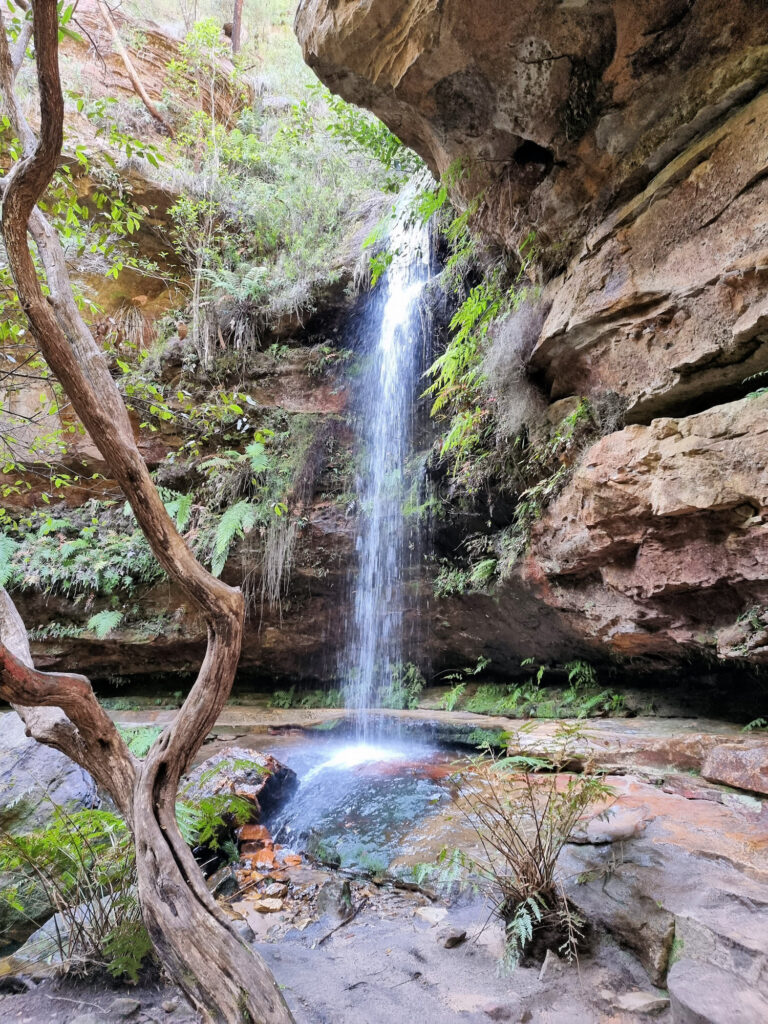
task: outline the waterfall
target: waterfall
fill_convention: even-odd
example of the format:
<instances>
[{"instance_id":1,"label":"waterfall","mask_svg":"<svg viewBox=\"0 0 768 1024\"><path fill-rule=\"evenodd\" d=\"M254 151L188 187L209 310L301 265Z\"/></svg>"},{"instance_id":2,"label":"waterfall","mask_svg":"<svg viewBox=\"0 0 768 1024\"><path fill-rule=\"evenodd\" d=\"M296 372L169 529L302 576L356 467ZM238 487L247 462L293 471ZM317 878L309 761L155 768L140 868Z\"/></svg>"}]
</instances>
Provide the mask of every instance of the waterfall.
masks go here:
<instances>
[{"instance_id":1,"label":"waterfall","mask_svg":"<svg viewBox=\"0 0 768 1024\"><path fill-rule=\"evenodd\" d=\"M353 620L348 635L342 674L347 706L355 710L357 737L366 740L370 728L364 710L383 703L391 686L393 668L403 663L405 584L413 553L404 508L408 491L407 461L412 451L416 400L420 390L423 365L422 295L430 275L430 227L399 219L390 232L389 245L392 260L371 302L365 324L365 370L361 379L357 421L363 455L358 484L362 516L357 542L358 572L354 584Z\"/></svg>"}]
</instances>

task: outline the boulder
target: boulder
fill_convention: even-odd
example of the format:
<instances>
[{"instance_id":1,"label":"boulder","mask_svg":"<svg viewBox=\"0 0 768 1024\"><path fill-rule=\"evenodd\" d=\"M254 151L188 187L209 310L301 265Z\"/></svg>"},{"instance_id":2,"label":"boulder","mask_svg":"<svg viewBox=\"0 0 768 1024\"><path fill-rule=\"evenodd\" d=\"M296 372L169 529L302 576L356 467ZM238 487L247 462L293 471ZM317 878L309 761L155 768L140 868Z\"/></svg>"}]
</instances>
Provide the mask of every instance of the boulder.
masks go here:
<instances>
[{"instance_id":1,"label":"boulder","mask_svg":"<svg viewBox=\"0 0 768 1024\"><path fill-rule=\"evenodd\" d=\"M257 822L261 816L277 808L292 795L298 783L295 772L270 755L256 751L232 746L210 757L194 769L182 784L180 792L185 799L196 801L215 795L227 794L246 800L252 807L252 821Z\"/></svg>"},{"instance_id":2,"label":"boulder","mask_svg":"<svg viewBox=\"0 0 768 1024\"><path fill-rule=\"evenodd\" d=\"M634 991L622 995L617 998L615 1004L616 1008L622 1011L638 1014L655 1014L666 1008L669 1004L669 999L654 992Z\"/></svg>"},{"instance_id":3,"label":"boulder","mask_svg":"<svg viewBox=\"0 0 768 1024\"><path fill-rule=\"evenodd\" d=\"M654 873L637 864L606 861L605 871L596 871L593 877L585 876L585 883L572 889L569 895L590 924L604 928L622 945L634 952L646 970L653 984L663 986L675 933L675 916L653 897Z\"/></svg>"},{"instance_id":4,"label":"boulder","mask_svg":"<svg viewBox=\"0 0 768 1024\"><path fill-rule=\"evenodd\" d=\"M668 986L674 1024L764 1024L768 1019L768 1001L743 979L732 973L707 962L683 959L673 965L668 975Z\"/></svg>"},{"instance_id":5,"label":"boulder","mask_svg":"<svg viewBox=\"0 0 768 1024\"><path fill-rule=\"evenodd\" d=\"M48 823L56 806L70 811L96 807L99 802L95 784L90 775L63 754L26 736L24 723L14 711L0 716L0 829L16 833L29 832Z\"/></svg>"},{"instance_id":6,"label":"boulder","mask_svg":"<svg viewBox=\"0 0 768 1024\"><path fill-rule=\"evenodd\" d=\"M98 806L99 800L95 784L90 775L63 754L26 736L24 723L14 711L0 716L0 830L16 834L23 834L45 826L51 819L57 806L71 812ZM0 947L13 942L23 942L51 913L50 902L42 885L32 882L17 893L13 904L3 897L2 892L19 880L9 874L0 874Z\"/></svg>"},{"instance_id":7,"label":"boulder","mask_svg":"<svg viewBox=\"0 0 768 1024\"><path fill-rule=\"evenodd\" d=\"M702 775L709 781L723 783L737 788L768 795L768 740L757 740L753 745L725 744L714 747L706 756L702 769Z\"/></svg>"}]
</instances>

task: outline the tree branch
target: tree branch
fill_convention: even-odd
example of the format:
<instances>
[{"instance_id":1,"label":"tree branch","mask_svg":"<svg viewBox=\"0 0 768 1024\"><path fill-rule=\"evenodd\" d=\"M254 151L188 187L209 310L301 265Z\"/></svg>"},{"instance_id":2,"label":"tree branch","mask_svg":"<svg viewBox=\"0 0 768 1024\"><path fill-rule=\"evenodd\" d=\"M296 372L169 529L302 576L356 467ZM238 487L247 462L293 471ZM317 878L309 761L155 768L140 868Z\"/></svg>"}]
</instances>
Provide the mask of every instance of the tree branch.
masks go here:
<instances>
[{"instance_id":1,"label":"tree branch","mask_svg":"<svg viewBox=\"0 0 768 1024\"><path fill-rule=\"evenodd\" d=\"M81 675L46 673L34 669L24 624L12 600L4 588L0 588L0 697L10 703L23 719L29 736L58 749L91 773L99 784L112 795L121 811L130 822L132 818L132 802L137 763L111 720L99 703L88 680Z\"/></svg>"},{"instance_id":2,"label":"tree branch","mask_svg":"<svg viewBox=\"0 0 768 1024\"><path fill-rule=\"evenodd\" d=\"M97 0L97 5L103 20L111 36L114 46L122 60L129 78L136 92L153 118L164 127L173 140L174 133L171 125L162 115L149 97L138 75L128 52L121 39L110 10L105 0Z\"/></svg>"}]
</instances>

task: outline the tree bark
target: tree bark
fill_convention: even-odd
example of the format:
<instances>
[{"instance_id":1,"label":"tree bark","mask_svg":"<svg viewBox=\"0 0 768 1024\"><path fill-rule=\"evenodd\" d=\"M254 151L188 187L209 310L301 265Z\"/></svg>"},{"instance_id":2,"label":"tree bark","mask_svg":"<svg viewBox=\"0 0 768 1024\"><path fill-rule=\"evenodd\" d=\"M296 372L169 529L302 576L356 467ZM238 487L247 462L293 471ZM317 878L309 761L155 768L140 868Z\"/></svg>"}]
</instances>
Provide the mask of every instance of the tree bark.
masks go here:
<instances>
[{"instance_id":1,"label":"tree bark","mask_svg":"<svg viewBox=\"0 0 768 1024\"><path fill-rule=\"evenodd\" d=\"M40 672L33 667L21 620L4 590L0 596L0 696L15 705L32 736L63 751L93 775L115 799L133 832L136 845L139 897L149 933L171 974L206 1020L231 1024L292 1024L292 1016L265 963L242 942L208 891L201 873L178 828L174 814L178 784L229 696L240 652L244 612L241 592L212 577L194 558L165 510L136 445L128 416L101 351L77 310L59 237L36 205L56 171L62 147L64 110L58 63L57 0L35 0L34 39L40 97L41 138L36 141L15 98L13 64L0 11L0 90L25 154L6 179L2 216L3 239L20 301L40 350L123 490L160 564L202 611L208 626L208 648L196 681L174 721L157 740L143 763L133 758L84 676ZM29 248L28 229L37 244L50 295L44 297Z\"/></svg>"},{"instance_id":2,"label":"tree bark","mask_svg":"<svg viewBox=\"0 0 768 1024\"><path fill-rule=\"evenodd\" d=\"M233 18L232 25L232 50L234 54L239 53L241 48L242 20L243 0L234 0Z\"/></svg>"}]
</instances>

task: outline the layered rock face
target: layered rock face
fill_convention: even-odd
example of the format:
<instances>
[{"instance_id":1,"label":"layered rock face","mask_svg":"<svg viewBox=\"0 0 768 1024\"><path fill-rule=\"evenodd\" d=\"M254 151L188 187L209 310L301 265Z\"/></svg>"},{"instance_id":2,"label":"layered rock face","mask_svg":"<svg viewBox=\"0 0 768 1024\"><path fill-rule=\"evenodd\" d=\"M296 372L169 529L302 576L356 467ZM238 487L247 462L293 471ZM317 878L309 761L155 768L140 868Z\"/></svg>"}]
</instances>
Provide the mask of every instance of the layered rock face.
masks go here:
<instances>
[{"instance_id":1,"label":"layered rock face","mask_svg":"<svg viewBox=\"0 0 768 1024\"><path fill-rule=\"evenodd\" d=\"M526 0L513 4L484 0L468 5L460 0L303 0L295 24L307 61L332 89L374 111L439 174L460 161L459 200L482 196L476 222L488 238L512 247L533 230L541 247L543 299L552 304L532 356L532 367L551 401L574 395L611 397L626 410L627 427L602 439L583 454L569 484L535 529L528 555L492 604L467 610L465 646L505 651L630 655L670 662L691 652L764 661L768 636L762 612L768 602L768 546L765 513L766 401L754 376L768 370L768 56L762 3L744 0L724 5L702 0L645 3ZM456 644L447 621L435 633Z\"/></svg>"}]
</instances>

